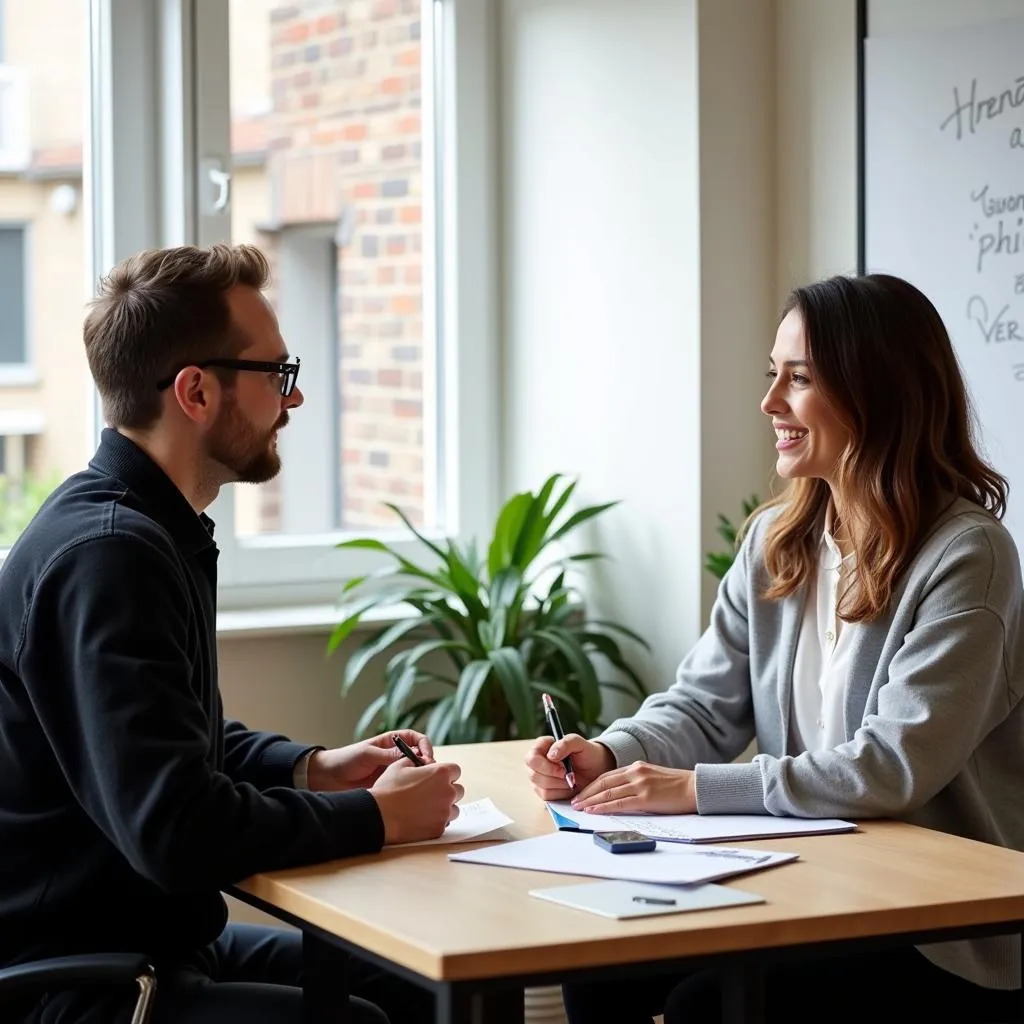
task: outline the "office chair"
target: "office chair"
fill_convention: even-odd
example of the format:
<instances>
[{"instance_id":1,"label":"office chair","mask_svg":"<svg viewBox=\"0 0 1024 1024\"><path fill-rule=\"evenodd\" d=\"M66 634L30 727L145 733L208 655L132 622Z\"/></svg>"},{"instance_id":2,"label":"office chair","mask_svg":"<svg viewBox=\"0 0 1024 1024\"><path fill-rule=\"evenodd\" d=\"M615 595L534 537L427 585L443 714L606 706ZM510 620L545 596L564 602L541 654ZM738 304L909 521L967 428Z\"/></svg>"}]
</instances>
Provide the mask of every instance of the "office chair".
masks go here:
<instances>
[{"instance_id":1,"label":"office chair","mask_svg":"<svg viewBox=\"0 0 1024 1024\"><path fill-rule=\"evenodd\" d=\"M37 989L74 987L96 984L121 984L135 981L139 987L139 995L130 1024L147 1024L156 983L155 973L147 958L136 954L100 953L84 955L59 957L29 962L0 970L0 1005L8 997Z\"/></svg>"}]
</instances>

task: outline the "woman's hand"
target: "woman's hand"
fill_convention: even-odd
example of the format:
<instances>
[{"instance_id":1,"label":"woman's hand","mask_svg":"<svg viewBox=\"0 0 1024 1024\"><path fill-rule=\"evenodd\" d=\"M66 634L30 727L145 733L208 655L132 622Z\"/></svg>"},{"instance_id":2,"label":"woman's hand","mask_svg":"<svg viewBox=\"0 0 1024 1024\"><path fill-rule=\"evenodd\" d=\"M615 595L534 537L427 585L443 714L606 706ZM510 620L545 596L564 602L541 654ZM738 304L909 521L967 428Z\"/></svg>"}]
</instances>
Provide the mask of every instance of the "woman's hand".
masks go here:
<instances>
[{"instance_id":1,"label":"woman's hand","mask_svg":"<svg viewBox=\"0 0 1024 1024\"><path fill-rule=\"evenodd\" d=\"M525 762L530 774L530 783L543 801L565 801L574 794L565 781L565 770L561 762L567 756L571 756L578 791L615 766L615 761L611 751L598 742L587 740L575 733L570 733L557 742L550 737L541 737L531 747Z\"/></svg>"},{"instance_id":2,"label":"woman's hand","mask_svg":"<svg viewBox=\"0 0 1024 1024\"><path fill-rule=\"evenodd\" d=\"M616 814L632 812L684 814L697 812L694 771L666 768L638 761L630 765L607 772L588 785L572 801L573 809L599 814Z\"/></svg>"}]
</instances>

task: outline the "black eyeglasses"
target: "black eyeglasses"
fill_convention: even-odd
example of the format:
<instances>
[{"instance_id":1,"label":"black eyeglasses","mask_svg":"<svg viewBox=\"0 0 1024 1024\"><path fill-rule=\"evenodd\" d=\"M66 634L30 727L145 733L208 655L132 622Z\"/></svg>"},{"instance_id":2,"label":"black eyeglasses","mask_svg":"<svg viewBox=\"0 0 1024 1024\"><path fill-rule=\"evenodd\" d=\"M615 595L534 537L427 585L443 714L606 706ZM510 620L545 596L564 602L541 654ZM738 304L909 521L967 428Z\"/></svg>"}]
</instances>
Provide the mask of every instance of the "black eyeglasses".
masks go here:
<instances>
[{"instance_id":1,"label":"black eyeglasses","mask_svg":"<svg viewBox=\"0 0 1024 1024\"><path fill-rule=\"evenodd\" d=\"M220 358L211 359L191 364L200 369L215 367L238 370L245 370L279 375L280 381L280 392L283 397L289 397L294 389L300 367L300 358L296 357L294 362L260 361L244 359ZM180 369L171 376L157 383L157 390L164 390L172 384Z\"/></svg>"}]
</instances>

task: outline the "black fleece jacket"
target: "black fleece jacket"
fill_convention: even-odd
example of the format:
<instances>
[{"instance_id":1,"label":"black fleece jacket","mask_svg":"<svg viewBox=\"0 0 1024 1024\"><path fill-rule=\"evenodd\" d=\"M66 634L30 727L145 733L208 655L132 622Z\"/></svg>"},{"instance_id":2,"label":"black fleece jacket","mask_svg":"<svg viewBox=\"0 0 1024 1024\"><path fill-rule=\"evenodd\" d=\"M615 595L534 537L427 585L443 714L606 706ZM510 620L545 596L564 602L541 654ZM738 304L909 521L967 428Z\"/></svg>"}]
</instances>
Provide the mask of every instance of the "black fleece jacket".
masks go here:
<instances>
[{"instance_id":1,"label":"black fleece jacket","mask_svg":"<svg viewBox=\"0 0 1024 1024\"><path fill-rule=\"evenodd\" d=\"M0 963L75 952L130 949L161 957L184 955L218 936L227 917L220 889L253 873L380 850L384 826L374 798L365 790L330 794L295 790L291 781L294 763L309 747L223 719L217 676L215 609L217 552L211 520L196 513L159 466L127 438L108 428L88 469L70 478L49 498L0 567Z\"/></svg>"}]
</instances>

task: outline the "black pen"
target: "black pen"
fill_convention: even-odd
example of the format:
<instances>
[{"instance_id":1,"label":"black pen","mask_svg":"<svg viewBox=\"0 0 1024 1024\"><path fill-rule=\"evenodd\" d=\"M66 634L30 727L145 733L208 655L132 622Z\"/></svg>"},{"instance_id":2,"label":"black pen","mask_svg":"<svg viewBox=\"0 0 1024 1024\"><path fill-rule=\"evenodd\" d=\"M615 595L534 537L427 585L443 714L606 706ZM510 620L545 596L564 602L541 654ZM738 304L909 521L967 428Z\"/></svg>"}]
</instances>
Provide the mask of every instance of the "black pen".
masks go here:
<instances>
[{"instance_id":1,"label":"black pen","mask_svg":"<svg viewBox=\"0 0 1024 1024\"><path fill-rule=\"evenodd\" d=\"M549 730L556 741L563 739L564 735L553 700L548 693L542 693L542 703ZM576 782L574 771L570 757L566 756L561 762L565 771L565 780L570 789L575 790Z\"/></svg>"},{"instance_id":2,"label":"black pen","mask_svg":"<svg viewBox=\"0 0 1024 1024\"><path fill-rule=\"evenodd\" d=\"M672 906L676 905L676 900L672 899L657 898L645 896L633 896L631 901L638 903L654 905Z\"/></svg>"},{"instance_id":3,"label":"black pen","mask_svg":"<svg viewBox=\"0 0 1024 1024\"><path fill-rule=\"evenodd\" d=\"M398 734L393 736L393 741L395 745L405 757L412 761L416 766L422 766L426 763L422 759Z\"/></svg>"}]
</instances>

